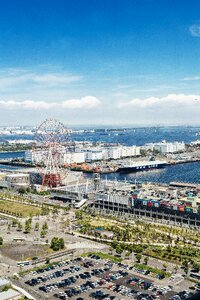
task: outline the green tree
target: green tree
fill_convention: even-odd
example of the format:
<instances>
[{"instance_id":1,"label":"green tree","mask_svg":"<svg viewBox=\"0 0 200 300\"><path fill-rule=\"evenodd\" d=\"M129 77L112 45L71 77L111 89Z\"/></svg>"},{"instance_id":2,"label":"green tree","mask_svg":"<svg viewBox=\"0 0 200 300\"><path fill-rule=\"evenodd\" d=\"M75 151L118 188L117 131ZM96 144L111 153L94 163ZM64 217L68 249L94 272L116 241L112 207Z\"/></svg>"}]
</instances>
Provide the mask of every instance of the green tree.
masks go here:
<instances>
[{"instance_id":1,"label":"green tree","mask_svg":"<svg viewBox=\"0 0 200 300\"><path fill-rule=\"evenodd\" d=\"M22 231L22 226L21 222L18 222L18 226L17 230L20 231Z\"/></svg>"},{"instance_id":2,"label":"green tree","mask_svg":"<svg viewBox=\"0 0 200 300\"><path fill-rule=\"evenodd\" d=\"M64 239L62 238L59 239L60 249L64 249L65 246Z\"/></svg>"},{"instance_id":3,"label":"green tree","mask_svg":"<svg viewBox=\"0 0 200 300\"><path fill-rule=\"evenodd\" d=\"M116 248L118 244L117 240L115 238L111 243L112 248L115 249L116 249Z\"/></svg>"},{"instance_id":4,"label":"green tree","mask_svg":"<svg viewBox=\"0 0 200 300\"><path fill-rule=\"evenodd\" d=\"M47 232L44 230L42 230L40 234L40 237L43 238L46 236Z\"/></svg>"},{"instance_id":5,"label":"green tree","mask_svg":"<svg viewBox=\"0 0 200 300\"><path fill-rule=\"evenodd\" d=\"M141 254L137 253L135 256L137 260L138 263L140 263L142 256Z\"/></svg>"},{"instance_id":6,"label":"green tree","mask_svg":"<svg viewBox=\"0 0 200 300\"><path fill-rule=\"evenodd\" d=\"M50 211L48 207L46 206L42 206L41 213L41 215L48 215Z\"/></svg>"},{"instance_id":7,"label":"green tree","mask_svg":"<svg viewBox=\"0 0 200 300\"><path fill-rule=\"evenodd\" d=\"M123 250L120 244L119 243L116 247L116 253L120 255L122 254Z\"/></svg>"},{"instance_id":8,"label":"green tree","mask_svg":"<svg viewBox=\"0 0 200 300\"><path fill-rule=\"evenodd\" d=\"M194 262L193 265L193 269L194 267L195 271L199 272L200 270L200 263Z\"/></svg>"},{"instance_id":9,"label":"green tree","mask_svg":"<svg viewBox=\"0 0 200 300\"><path fill-rule=\"evenodd\" d=\"M27 219L29 220L26 220L25 225L25 233L30 233L31 229L31 219Z\"/></svg>"},{"instance_id":10,"label":"green tree","mask_svg":"<svg viewBox=\"0 0 200 300\"><path fill-rule=\"evenodd\" d=\"M22 188L19 188L18 192L21 196L22 195L26 193L26 190L25 189L21 187Z\"/></svg>"},{"instance_id":11,"label":"green tree","mask_svg":"<svg viewBox=\"0 0 200 300\"><path fill-rule=\"evenodd\" d=\"M78 220L82 220L83 218L83 211L81 210L76 210L75 213L75 215Z\"/></svg>"},{"instance_id":12,"label":"green tree","mask_svg":"<svg viewBox=\"0 0 200 300\"><path fill-rule=\"evenodd\" d=\"M60 248L59 238L55 237L53 237L51 241L51 243L50 248L54 250L54 251L58 251Z\"/></svg>"},{"instance_id":13,"label":"green tree","mask_svg":"<svg viewBox=\"0 0 200 300\"><path fill-rule=\"evenodd\" d=\"M12 227L16 227L18 224L18 223L17 219L13 219L12 223Z\"/></svg>"},{"instance_id":14,"label":"green tree","mask_svg":"<svg viewBox=\"0 0 200 300\"><path fill-rule=\"evenodd\" d=\"M51 212L55 215L59 214L58 213L58 209L56 207L52 209L54 210Z\"/></svg>"},{"instance_id":15,"label":"green tree","mask_svg":"<svg viewBox=\"0 0 200 300\"><path fill-rule=\"evenodd\" d=\"M38 231L39 229L39 222L36 222L35 225L35 231Z\"/></svg>"},{"instance_id":16,"label":"green tree","mask_svg":"<svg viewBox=\"0 0 200 300\"><path fill-rule=\"evenodd\" d=\"M49 264L50 262L50 258L48 256L46 259L46 264Z\"/></svg>"},{"instance_id":17,"label":"green tree","mask_svg":"<svg viewBox=\"0 0 200 300\"><path fill-rule=\"evenodd\" d=\"M0 235L0 246L3 245L3 239Z\"/></svg>"},{"instance_id":18,"label":"green tree","mask_svg":"<svg viewBox=\"0 0 200 300\"><path fill-rule=\"evenodd\" d=\"M53 237L51 241L51 243L50 248L54 250L55 251L57 251L64 248L64 240L63 238Z\"/></svg>"},{"instance_id":19,"label":"green tree","mask_svg":"<svg viewBox=\"0 0 200 300\"><path fill-rule=\"evenodd\" d=\"M48 231L48 226L47 222L45 222L42 227L42 229L46 231L47 229Z\"/></svg>"},{"instance_id":20,"label":"green tree","mask_svg":"<svg viewBox=\"0 0 200 300\"><path fill-rule=\"evenodd\" d=\"M144 261L145 265L149 264L148 263L149 257L145 256Z\"/></svg>"},{"instance_id":21,"label":"green tree","mask_svg":"<svg viewBox=\"0 0 200 300\"><path fill-rule=\"evenodd\" d=\"M168 266L168 264L167 263L163 263L163 269L166 270Z\"/></svg>"}]
</instances>

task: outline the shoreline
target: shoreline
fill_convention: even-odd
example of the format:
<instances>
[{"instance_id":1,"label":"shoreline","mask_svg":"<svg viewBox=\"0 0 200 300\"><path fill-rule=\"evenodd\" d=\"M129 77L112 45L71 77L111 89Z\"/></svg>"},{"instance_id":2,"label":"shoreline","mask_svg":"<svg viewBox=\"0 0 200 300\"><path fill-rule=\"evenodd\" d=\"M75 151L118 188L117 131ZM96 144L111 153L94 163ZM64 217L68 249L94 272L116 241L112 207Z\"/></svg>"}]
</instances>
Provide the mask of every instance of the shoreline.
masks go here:
<instances>
[{"instance_id":1,"label":"shoreline","mask_svg":"<svg viewBox=\"0 0 200 300\"><path fill-rule=\"evenodd\" d=\"M3 165L7 166L22 167L31 167L29 168L35 167L35 165L28 163L16 161L0 160L0 166ZM100 171L88 170L71 168L71 172L72 171L82 172L86 174L88 173L93 174L93 173L108 174L112 174L116 173L118 169L114 170L108 170L104 171L98 170ZM187 160L183 161L174 161L168 162L166 166L170 166L182 164L193 163L200 162L200 158L196 158L196 159ZM138 173L137 171L135 172L129 172L132 173ZM138 172L142 172L141 170Z\"/></svg>"}]
</instances>

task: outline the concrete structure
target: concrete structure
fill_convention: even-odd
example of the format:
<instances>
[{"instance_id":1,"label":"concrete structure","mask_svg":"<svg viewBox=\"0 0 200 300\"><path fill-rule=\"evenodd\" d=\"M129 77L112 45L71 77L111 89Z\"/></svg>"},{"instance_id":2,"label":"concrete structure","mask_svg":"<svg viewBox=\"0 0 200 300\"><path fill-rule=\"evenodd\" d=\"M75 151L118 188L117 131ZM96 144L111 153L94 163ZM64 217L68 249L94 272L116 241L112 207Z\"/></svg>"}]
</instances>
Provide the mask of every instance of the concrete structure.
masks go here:
<instances>
[{"instance_id":1,"label":"concrete structure","mask_svg":"<svg viewBox=\"0 0 200 300\"><path fill-rule=\"evenodd\" d=\"M132 146L128 147L121 147L121 158L128 157L139 156L140 154L140 147L136 146Z\"/></svg>"},{"instance_id":2,"label":"concrete structure","mask_svg":"<svg viewBox=\"0 0 200 300\"><path fill-rule=\"evenodd\" d=\"M117 214L125 217L127 214L131 219L131 217L146 218L152 218L157 221L163 222L165 223L169 221L173 222L175 224L180 224L188 226L200 227L200 211L197 209L191 210L186 208L182 210L183 206L185 207L185 204L189 205L189 201L191 207L199 207L199 198L195 197L193 199L185 198L186 199L181 198L176 200L167 200L159 202L159 199L152 200L152 195L150 200L146 197L145 197L140 194L140 198L133 190L118 190L115 187L114 189L98 191L95 194L95 200L91 207L103 213L108 213Z\"/></svg>"},{"instance_id":3,"label":"concrete structure","mask_svg":"<svg viewBox=\"0 0 200 300\"><path fill-rule=\"evenodd\" d=\"M10 280L9 280L6 278L0 278L0 290L1 290L6 286L10 285Z\"/></svg>"},{"instance_id":4,"label":"concrete structure","mask_svg":"<svg viewBox=\"0 0 200 300\"><path fill-rule=\"evenodd\" d=\"M29 174L19 173L15 173L17 174L9 174L5 176L5 181L7 182L8 188L14 188L25 187L25 188L29 186L30 184L30 178Z\"/></svg>"},{"instance_id":5,"label":"concrete structure","mask_svg":"<svg viewBox=\"0 0 200 300\"><path fill-rule=\"evenodd\" d=\"M78 183L74 185L70 185L56 188L52 189L51 193L51 197L55 199L59 199L64 201L62 202L66 202L75 206L76 207L78 207L86 202L82 200L87 200L90 193L91 194L92 193L94 188L92 183L89 183L88 181L84 183Z\"/></svg>"},{"instance_id":6,"label":"concrete structure","mask_svg":"<svg viewBox=\"0 0 200 300\"><path fill-rule=\"evenodd\" d=\"M0 172L0 188L8 188L8 185L6 180L5 179L5 178L7 174L8 173Z\"/></svg>"},{"instance_id":7,"label":"concrete structure","mask_svg":"<svg viewBox=\"0 0 200 300\"><path fill-rule=\"evenodd\" d=\"M77 184L77 182L79 182L84 181L83 174L82 172L70 171L68 171L63 174L62 175L62 181L64 185L68 185Z\"/></svg>"},{"instance_id":8,"label":"concrete structure","mask_svg":"<svg viewBox=\"0 0 200 300\"><path fill-rule=\"evenodd\" d=\"M73 152L68 152L65 148L61 149L61 153L60 157L61 161L61 164L79 163L99 161L103 159L105 160L110 159L118 159L127 157L140 156L140 147L136 146L121 146L123 145L115 146L108 146L110 147L99 145L95 146L90 143L87 144L80 144L76 147L74 147ZM25 152L25 162L33 163L38 162L36 163L40 163L44 160L45 154L42 150L34 151L30 150Z\"/></svg>"},{"instance_id":9,"label":"concrete structure","mask_svg":"<svg viewBox=\"0 0 200 300\"><path fill-rule=\"evenodd\" d=\"M159 143L153 143L145 144L144 148L147 150L149 150L154 151L154 150L159 152L163 154L169 153L173 153L185 151L185 143L183 142L169 142L163 141Z\"/></svg>"},{"instance_id":10,"label":"concrete structure","mask_svg":"<svg viewBox=\"0 0 200 300\"><path fill-rule=\"evenodd\" d=\"M90 150L85 152L85 161L89 162L102 160L103 156L103 153L101 149L92 149Z\"/></svg>"},{"instance_id":11,"label":"concrete structure","mask_svg":"<svg viewBox=\"0 0 200 300\"><path fill-rule=\"evenodd\" d=\"M26 188L30 186L30 175L27 173L14 173L8 174L4 173L0 173L0 187L3 188L12 188L17 189L21 187L22 187Z\"/></svg>"},{"instance_id":12,"label":"concrete structure","mask_svg":"<svg viewBox=\"0 0 200 300\"><path fill-rule=\"evenodd\" d=\"M11 289L6 290L8 291L0 292L0 299L3 300L15 300L22 299L23 294L18 291L15 290L10 288Z\"/></svg>"},{"instance_id":13,"label":"concrete structure","mask_svg":"<svg viewBox=\"0 0 200 300\"><path fill-rule=\"evenodd\" d=\"M80 163L84 163L85 161L85 153L83 152L73 152L69 153L65 153L64 156L64 164L68 164L75 163L79 164Z\"/></svg>"},{"instance_id":14,"label":"concrete structure","mask_svg":"<svg viewBox=\"0 0 200 300\"><path fill-rule=\"evenodd\" d=\"M117 159L121 158L121 148L119 147L112 147L108 149L108 159Z\"/></svg>"},{"instance_id":15,"label":"concrete structure","mask_svg":"<svg viewBox=\"0 0 200 300\"><path fill-rule=\"evenodd\" d=\"M27 150L29 151L25 151L25 162L32 163L41 163L43 160L44 155L44 151L38 150L39 151Z\"/></svg>"}]
</instances>

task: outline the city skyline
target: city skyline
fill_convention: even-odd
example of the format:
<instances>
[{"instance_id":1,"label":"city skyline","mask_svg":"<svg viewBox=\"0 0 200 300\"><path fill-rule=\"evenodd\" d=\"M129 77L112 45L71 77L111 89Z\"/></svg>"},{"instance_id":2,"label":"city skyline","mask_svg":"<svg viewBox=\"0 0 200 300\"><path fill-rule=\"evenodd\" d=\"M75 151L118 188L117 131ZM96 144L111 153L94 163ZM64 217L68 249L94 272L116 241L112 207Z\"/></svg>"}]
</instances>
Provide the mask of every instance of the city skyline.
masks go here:
<instances>
[{"instance_id":1,"label":"city skyline","mask_svg":"<svg viewBox=\"0 0 200 300\"><path fill-rule=\"evenodd\" d=\"M200 22L198 14L200 3L196 1L158 1L154 0L132 1L87 1L76 0L72 1L36 1L32 2L20 1L0 1L0 100L1 116L0 125L35 125L45 118L58 118L70 125L119 125L194 124L199 124L200 100L200 69L199 65L200 35Z\"/></svg>"}]
</instances>

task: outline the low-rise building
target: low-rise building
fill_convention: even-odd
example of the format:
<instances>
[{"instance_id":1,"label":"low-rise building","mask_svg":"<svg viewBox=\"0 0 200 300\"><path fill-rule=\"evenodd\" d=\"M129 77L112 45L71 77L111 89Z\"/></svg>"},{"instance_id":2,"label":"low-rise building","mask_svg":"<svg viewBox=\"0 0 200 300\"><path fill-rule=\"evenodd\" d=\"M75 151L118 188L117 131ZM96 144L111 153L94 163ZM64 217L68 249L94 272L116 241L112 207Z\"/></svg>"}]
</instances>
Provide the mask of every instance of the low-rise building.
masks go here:
<instances>
[{"instance_id":1,"label":"low-rise building","mask_svg":"<svg viewBox=\"0 0 200 300\"><path fill-rule=\"evenodd\" d=\"M91 149L93 150L86 151L85 154L85 160L88 162L96 161L104 159L103 158L103 153L101 149L97 150L99 149Z\"/></svg>"},{"instance_id":2,"label":"low-rise building","mask_svg":"<svg viewBox=\"0 0 200 300\"><path fill-rule=\"evenodd\" d=\"M117 159L121 158L121 148L119 147L110 147L112 148L108 148L108 159Z\"/></svg>"},{"instance_id":3,"label":"low-rise building","mask_svg":"<svg viewBox=\"0 0 200 300\"><path fill-rule=\"evenodd\" d=\"M80 163L84 163L85 161L85 153L83 152L68 152L70 153L65 153L64 156L64 164L68 164L75 163L79 164Z\"/></svg>"},{"instance_id":4,"label":"low-rise building","mask_svg":"<svg viewBox=\"0 0 200 300\"><path fill-rule=\"evenodd\" d=\"M30 184L30 175L25 173L12 173L14 174L9 174L5 176L5 181L6 181L9 188L14 188L25 187L25 188L29 186Z\"/></svg>"},{"instance_id":5,"label":"low-rise building","mask_svg":"<svg viewBox=\"0 0 200 300\"><path fill-rule=\"evenodd\" d=\"M0 290L1 290L7 286L11 285L10 284L10 280L9 280L6 278L0 278Z\"/></svg>"},{"instance_id":6,"label":"low-rise building","mask_svg":"<svg viewBox=\"0 0 200 300\"><path fill-rule=\"evenodd\" d=\"M6 291L0 292L0 299L3 300L15 300L22 299L22 295L23 296L21 292L20 294L20 292L10 288Z\"/></svg>"},{"instance_id":7,"label":"low-rise building","mask_svg":"<svg viewBox=\"0 0 200 300\"><path fill-rule=\"evenodd\" d=\"M172 153L180 152L185 151L185 143L183 142L169 142L164 141L157 143L153 143L145 144L144 148L147 150L154 151L154 150L159 152L163 154Z\"/></svg>"}]
</instances>

